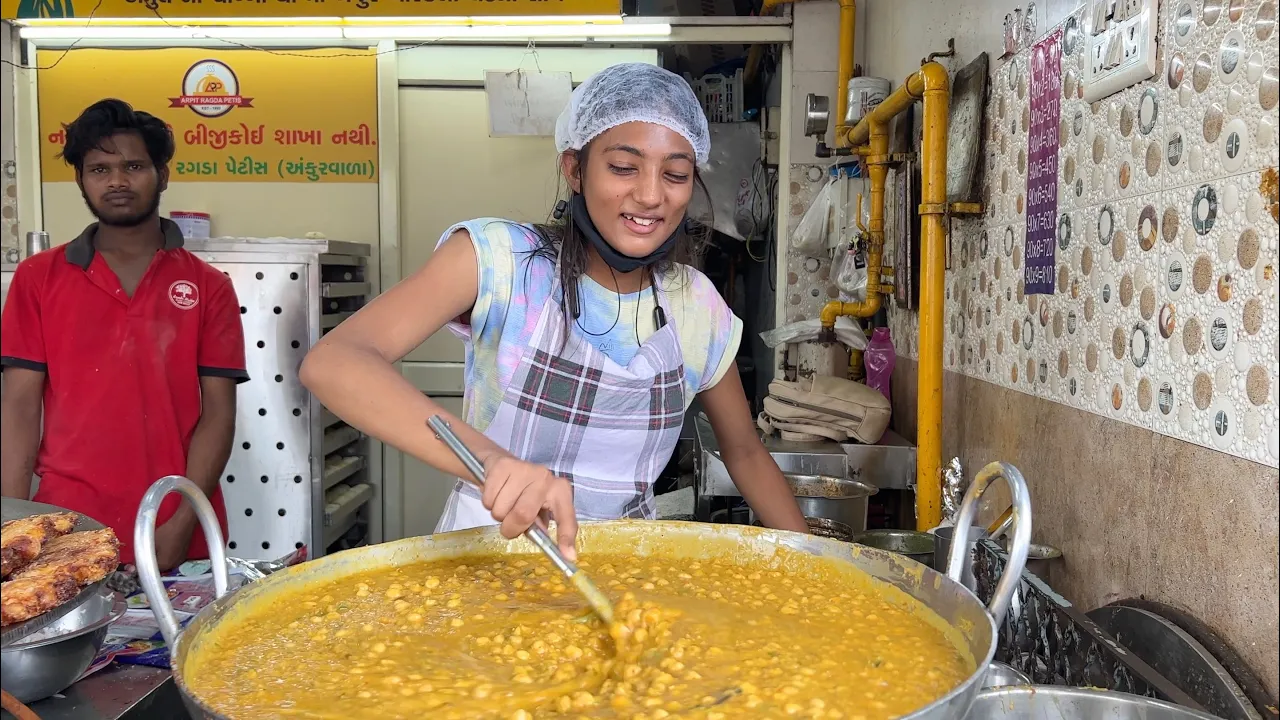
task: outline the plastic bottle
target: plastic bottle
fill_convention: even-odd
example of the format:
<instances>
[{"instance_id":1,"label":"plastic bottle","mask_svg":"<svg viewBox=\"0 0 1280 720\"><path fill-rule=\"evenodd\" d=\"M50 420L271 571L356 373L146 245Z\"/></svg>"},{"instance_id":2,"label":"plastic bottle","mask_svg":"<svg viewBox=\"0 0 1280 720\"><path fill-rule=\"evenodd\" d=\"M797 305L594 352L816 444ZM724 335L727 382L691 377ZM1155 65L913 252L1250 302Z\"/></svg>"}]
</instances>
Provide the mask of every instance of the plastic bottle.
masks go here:
<instances>
[{"instance_id":1,"label":"plastic bottle","mask_svg":"<svg viewBox=\"0 0 1280 720\"><path fill-rule=\"evenodd\" d=\"M885 327L875 328L863 356L867 385L880 391L886 398L890 400L891 386L891 378L896 360L896 356L889 329Z\"/></svg>"}]
</instances>

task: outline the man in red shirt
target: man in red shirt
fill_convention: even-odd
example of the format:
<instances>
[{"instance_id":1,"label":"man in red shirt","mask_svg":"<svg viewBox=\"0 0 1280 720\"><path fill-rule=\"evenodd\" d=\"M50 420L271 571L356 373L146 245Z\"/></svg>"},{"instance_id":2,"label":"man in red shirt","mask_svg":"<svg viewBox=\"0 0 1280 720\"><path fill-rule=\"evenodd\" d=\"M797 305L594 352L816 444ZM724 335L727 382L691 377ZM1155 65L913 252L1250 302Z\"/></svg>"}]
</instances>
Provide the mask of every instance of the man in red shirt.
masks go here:
<instances>
[{"instance_id":1,"label":"man in red shirt","mask_svg":"<svg viewBox=\"0 0 1280 720\"><path fill-rule=\"evenodd\" d=\"M158 213L175 148L172 133L160 119L111 98L90 106L67 128L63 159L75 168L78 186L97 221L71 242L28 258L15 271L0 322L0 363L4 369L0 424L0 489L5 497L29 498L33 472L41 478L34 500L72 509L112 527L122 542L122 563L133 563L133 526L141 498L152 483L165 475L186 475L209 496L225 530L227 524L218 482L229 456L234 434L237 383L247 380L239 305L229 278L184 249L180 228ZM189 558L208 558L205 542L191 507L172 494L158 512L156 542L159 567L170 570Z\"/></svg>"}]
</instances>

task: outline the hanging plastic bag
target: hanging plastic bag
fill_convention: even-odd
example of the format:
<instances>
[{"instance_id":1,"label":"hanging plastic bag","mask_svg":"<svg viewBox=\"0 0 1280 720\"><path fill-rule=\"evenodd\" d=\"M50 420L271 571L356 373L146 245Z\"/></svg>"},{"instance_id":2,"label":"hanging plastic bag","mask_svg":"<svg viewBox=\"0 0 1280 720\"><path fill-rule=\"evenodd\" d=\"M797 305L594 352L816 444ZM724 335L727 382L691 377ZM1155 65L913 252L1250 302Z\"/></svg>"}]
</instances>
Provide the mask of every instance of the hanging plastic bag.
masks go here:
<instances>
[{"instance_id":1,"label":"hanging plastic bag","mask_svg":"<svg viewBox=\"0 0 1280 720\"><path fill-rule=\"evenodd\" d=\"M868 277L864 238L860 234L858 242L846 246L843 254L839 262L836 278L836 285L840 292L840 301L845 302L862 302L866 297L866 290L868 283Z\"/></svg>"},{"instance_id":2,"label":"hanging plastic bag","mask_svg":"<svg viewBox=\"0 0 1280 720\"><path fill-rule=\"evenodd\" d=\"M828 181L814 199L794 229L791 234L791 246L794 251L814 257L822 258L827 257L828 240L833 232L839 232L839 219L836 214L840 209L839 197L838 170L834 166L829 174Z\"/></svg>"},{"instance_id":3,"label":"hanging plastic bag","mask_svg":"<svg viewBox=\"0 0 1280 720\"><path fill-rule=\"evenodd\" d=\"M790 323L781 327L761 332L759 335L768 348L772 349L784 344L816 341L821 330L821 322L817 318ZM845 315L837 318L834 330L837 340L852 350L864 350L868 344L866 334L855 320Z\"/></svg>"}]
</instances>

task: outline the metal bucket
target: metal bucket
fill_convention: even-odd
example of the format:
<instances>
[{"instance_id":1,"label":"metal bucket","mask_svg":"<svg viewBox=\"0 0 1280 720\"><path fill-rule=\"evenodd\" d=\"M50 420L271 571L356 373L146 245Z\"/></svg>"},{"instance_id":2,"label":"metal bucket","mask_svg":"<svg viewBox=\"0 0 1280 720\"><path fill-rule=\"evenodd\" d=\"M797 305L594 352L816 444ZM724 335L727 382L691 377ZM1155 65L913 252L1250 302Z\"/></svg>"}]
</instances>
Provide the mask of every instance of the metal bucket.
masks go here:
<instances>
[{"instance_id":1,"label":"metal bucket","mask_svg":"<svg viewBox=\"0 0 1280 720\"><path fill-rule=\"evenodd\" d=\"M818 518L834 521L848 527L855 533L866 529L869 499L879 491L875 486L853 479L819 475L785 474L786 478L802 514L807 518Z\"/></svg>"},{"instance_id":2,"label":"metal bucket","mask_svg":"<svg viewBox=\"0 0 1280 720\"><path fill-rule=\"evenodd\" d=\"M884 529L863 532L855 536L854 541L859 544L902 555L927 567L935 568L935 540L931 534L917 531L893 529Z\"/></svg>"},{"instance_id":3,"label":"metal bucket","mask_svg":"<svg viewBox=\"0 0 1280 720\"><path fill-rule=\"evenodd\" d=\"M233 720L217 713L193 693L185 678L190 658L200 651L200 638L224 620L237 606L258 601L266 602L306 586L378 568L393 568L440 559L481 555L536 555L525 539L505 540L495 526L408 539L345 551L277 572L229 594L223 538L211 506L201 491L188 479L172 475L154 483L142 500L135 528L135 543L140 580L171 652L171 666L177 687L193 717ZM846 563L902 591L928 607L957 631L967 654L977 662L973 673L943 697L903 718L914 720L950 720L964 717L978 691L996 648L997 626L1002 622L1025 561L1030 534L1030 501L1020 473L1011 466L995 462L981 472L971 488L960 516L975 513L978 498L994 477L1007 476L1022 522L1017 530L1014 551L989 609L956 581L891 553L819 537L748 526L625 520L581 524L578 543L582 552L626 552L639 556L666 554L710 559L721 557L768 557L781 547ZM217 599L198 613L184 631L180 629L160 577L154 550L155 521L161 502L172 491L182 492L193 505L209 542Z\"/></svg>"},{"instance_id":4,"label":"metal bucket","mask_svg":"<svg viewBox=\"0 0 1280 720\"><path fill-rule=\"evenodd\" d=\"M987 529L979 526L969 526L968 540L962 544L965 560L965 569L960 580L967 589L976 592L977 584L972 571L972 560L973 552L978 541L988 536ZM957 527L951 527L940 527L934 530L933 535L935 539L935 558L949 558Z\"/></svg>"}]
</instances>

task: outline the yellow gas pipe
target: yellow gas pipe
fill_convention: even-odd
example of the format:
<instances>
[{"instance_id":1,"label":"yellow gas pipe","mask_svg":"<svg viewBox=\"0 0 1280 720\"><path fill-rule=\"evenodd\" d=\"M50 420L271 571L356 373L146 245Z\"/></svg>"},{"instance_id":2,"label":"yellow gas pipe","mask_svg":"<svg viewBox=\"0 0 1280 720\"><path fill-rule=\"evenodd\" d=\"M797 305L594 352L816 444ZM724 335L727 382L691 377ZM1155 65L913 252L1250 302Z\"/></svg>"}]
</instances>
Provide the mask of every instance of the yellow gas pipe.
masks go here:
<instances>
[{"instance_id":1,"label":"yellow gas pipe","mask_svg":"<svg viewBox=\"0 0 1280 720\"><path fill-rule=\"evenodd\" d=\"M924 124L920 215L922 219L920 322L919 330L917 472L916 503L917 528L927 530L941 523L943 305L945 276L946 152L949 106L949 78L945 68L935 62L928 62L852 128L837 126L836 147L852 147L866 158L871 187L870 234L868 253L868 299L858 303L827 302L819 318L824 329L832 329L839 315L869 317L881 309L882 295L890 289L882 284L881 271L884 236L884 192L889 161L888 128L892 118L923 100Z\"/></svg>"},{"instance_id":2,"label":"yellow gas pipe","mask_svg":"<svg viewBox=\"0 0 1280 720\"><path fill-rule=\"evenodd\" d=\"M850 143L841 141L842 135L846 135L849 128L846 123L848 84L853 75L855 62L856 0L837 0L840 6L837 69L836 114L836 126L835 139L837 148L848 147ZM763 0L760 14L765 15L783 4L792 4L798 0ZM759 51L754 45L748 55L748 75L754 75L762 47Z\"/></svg>"},{"instance_id":3,"label":"yellow gas pipe","mask_svg":"<svg viewBox=\"0 0 1280 720\"><path fill-rule=\"evenodd\" d=\"M918 415L916 512L918 529L929 530L941 522L943 316L945 284L946 153L949 109L950 83L945 67L929 61L851 128L846 122L849 79L853 76L856 22L856 0L838 0L840 8L834 148L866 157L871 188L871 200L867 259L868 283L866 300L854 303L829 302L820 310L822 329L832 332L838 316L870 317L880 310L883 295L893 289L882 282L884 235L885 187L889 161L889 121L922 100L924 120L921 203L922 232L918 383ZM763 0L762 15L797 0ZM759 59L759 51L750 69L753 75ZM909 278L897 278L897 282L909 282Z\"/></svg>"}]
</instances>

